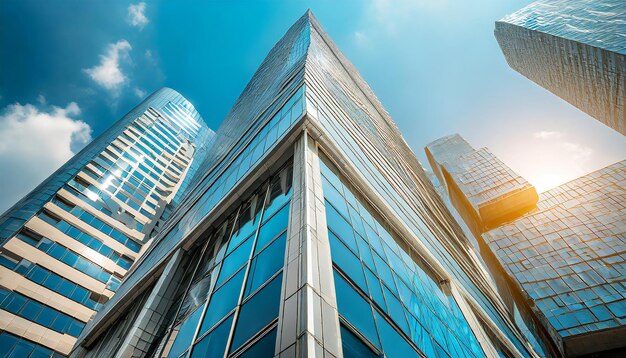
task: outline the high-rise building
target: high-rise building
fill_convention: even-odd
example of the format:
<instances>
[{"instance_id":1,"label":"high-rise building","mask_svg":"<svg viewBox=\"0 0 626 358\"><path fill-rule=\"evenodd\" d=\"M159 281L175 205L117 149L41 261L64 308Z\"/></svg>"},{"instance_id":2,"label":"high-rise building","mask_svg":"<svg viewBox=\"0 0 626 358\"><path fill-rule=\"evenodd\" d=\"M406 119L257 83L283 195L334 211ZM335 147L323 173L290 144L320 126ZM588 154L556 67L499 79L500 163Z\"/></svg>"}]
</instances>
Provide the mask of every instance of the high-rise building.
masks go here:
<instances>
[{"instance_id":1,"label":"high-rise building","mask_svg":"<svg viewBox=\"0 0 626 358\"><path fill-rule=\"evenodd\" d=\"M503 18L495 23L495 35L507 61L511 67L525 76L621 134L626 135L626 42L624 38L624 17L626 13L626 3L622 0L539 0L516 12Z\"/></svg>"},{"instance_id":2,"label":"high-rise building","mask_svg":"<svg viewBox=\"0 0 626 358\"><path fill-rule=\"evenodd\" d=\"M438 140L428 145L426 150L433 169L445 183L443 194L468 227L469 234L475 236L481 254L505 299L509 296L514 299L507 302L522 313L526 326L532 328L537 321L567 357L611 352L617 357L626 353L626 204L626 161L617 163L540 194L527 197L520 211L520 199L511 198L532 186L490 153L486 161L475 161L477 153L489 153L485 148L476 151L458 135L452 135ZM507 217L496 225L488 227L480 226L483 217L479 214L463 214L475 208L469 205L477 195L489 197ZM486 177L490 180L475 180Z\"/></svg>"},{"instance_id":3,"label":"high-rise building","mask_svg":"<svg viewBox=\"0 0 626 358\"><path fill-rule=\"evenodd\" d=\"M563 345L566 356L579 356L613 350L614 357L626 355L626 161L622 161L540 194L540 199L536 209L516 220L484 234L484 239L508 273L532 299L541 312L546 324L555 332L556 339Z\"/></svg>"},{"instance_id":4,"label":"high-rise building","mask_svg":"<svg viewBox=\"0 0 626 358\"><path fill-rule=\"evenodd\" d=\"M510 356L524 357L551 356L554 352L549 345L533 344L520 332L464 234L443 203L392 120L357 71L327 35L308 11L271 50L218 129L210 157L200 166L201 176L161 229L154 242L127 275L117 293L87 325L71 355L75 356L242 357L346 356L389 357L451 356L455 357Z\"/></svg>"},{"instance_id":5,"label":"high-rise building","mask_svg":"<svg viewBox=\"0 0 626 358\"><path fill-rule=\"evenodd\" d=\"M91 143L0 217L0 355L13 357L65 355L69 353L85 324L118 290L121 280L149 245L159 219L177 203L185 187L192 184L192 178L212 141L213 135L192 105L174 90L163 88L151 95Z\"/></svg>"},{"instance_id":6,"label":"high-rise building","mask_svg":"<svg viewBox=\"0 0 626 358\"><path fill-rule=\"evenodd\" d=\"M511 317L528 340L538 345L537 337L543 337L543 340L551 340L549 330L543 328L530 301L520 288L508 275L483 239L482 234L522 215L535 208L538 200L537 192L533 186L507 166L486 148L474 149L464 138L456 133L431 142L425 148L426 155L434 174L431 178L444 202L478 252L503 300L507 306Z\"/></svg>"},{"instance_id":7,"label":"high-rise building","mask_svg":"<svg viewBox=\"0 0 626 358\"><path fill-rule=\"evenodd\" d=\"M425 151L430 164L435 174L444 187L452 203L465 222L476 236L509 220L527 212L535 207L538 197L535 188L522 177L517 174L484 147L476 151L459 134L453 134L439 139L427 145Z\"/></svg>"}]
</instances>

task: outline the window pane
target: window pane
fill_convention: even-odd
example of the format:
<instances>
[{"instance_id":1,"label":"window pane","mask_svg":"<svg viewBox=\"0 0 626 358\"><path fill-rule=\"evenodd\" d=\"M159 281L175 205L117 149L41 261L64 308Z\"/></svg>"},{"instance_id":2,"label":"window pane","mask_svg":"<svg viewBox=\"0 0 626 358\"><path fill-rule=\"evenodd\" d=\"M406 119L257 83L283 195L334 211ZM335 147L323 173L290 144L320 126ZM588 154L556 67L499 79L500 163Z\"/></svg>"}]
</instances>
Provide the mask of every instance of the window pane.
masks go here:
<instances>
[{"instance_id":1,"label":"window pane","mask_svg":"<svg viewBox=\"0 0 626 358\"><path fill-rule=\"evenodd\" d=\"M251 347L241 355L240 354L239 358L266 358L273 357L274 355L276 340L277 330L278 329L274 328L267 334L258 341Z\"/></svg>"},{"instance_id":2,"label":"window pane","mask_svg":"<svg viewBox=\"0 0 626 358\"><path fill-rule=\"evenodd\" d=\"M406 319L405 315L404 308L398 298L389 291L387 287L383 285L383 289L388 307L388 312L389 314L397 325L402 328L407 335L410 335L410 333Z\"/></svg>"},{"instance_id":3,"label":"window pane","mask_svg":"<svg viewBox=\"0 0 626 358\"><path fill-rule=\"evenodd\" d=\"M7 358L20 358L27 357L32 350L33 350L34 346L32 343L23 340L19 340L21 341L18 341L10 355L7 356Z\"/></svg>"},{"instance_id":4,"label":"window pane","mask_svg":"<svg viewBox=\"0 0 626 358\"><path fill-rule=\"evenodd\" d=\"M342 325L340 328L343 354L343 358L359 358L378 357L363 341Z\"/></svg>"},{"instance_id":5,"label":"window pane","mask_svg":"<svg viewBox=\"0 0 626 358\"><path fill-rule=\"evenodd\" d=\"M326 212L327 224L330 229L343 241L352 249L358 252L356 248L356 242L354 237L354 233L352 227L332 206L327 203L326 206Z\"/></svg>"},{"instance_id":6,"label":"window pane","mask_svg":"<svg viewBox=\"0 0 626 358\"><path fill-rule=\"evenodd\" d=\"M347 218L349 217L348 208L345 200L338 190L330 184L330 183L327 179L323 177L322 180L322 187L324 198L330 202L343 216Z\"/></svg>"},{"instance_id":7,"label":"window pane","mask_svg":"<svg viewBox=\"0 0 626 358\"><path fill-rule=\"evenodd\" d=\"M226 345L231 328L233 319L233 315L232 315L224 321L194 346L191 357L193 358L208 357L222 357L226 348Z\"/></svg>"},{"instance_id":8,"label":"window pane","mask_svg":"<svg viewBox=\"0 0 626 358\"><path fill-rule=\"evenodd\" d=\"M254 240L254 236L251 236L229 255L224 261L221 268L218 281L217 281L216 285L219 285L226 280L235 272L249 259L252 246Z\"/></svg>"},{"instance_id":9,"label":"window pane","mask_svg":"<svg viewBox=\"0 0 626 358\"><path fill-rule=\"evenodd\" d=\"M240 210L233 235L230 240L228 251L230 252L236 246L244 239L254 232L257 227L259 219L262 198L256 197L258 198L245 206Z\"/></svg>"},{"instance_id":10,"label":"window pane","mask_svg":"<svg viewBox=\"0 0 626 358\"><path fill-rule=\"evenodd\" d=\"M285 255L286 233L284 233L253 259L250 267L250 271L248 276L248 280L244 297L246 297L252 292L253 292L265 282L274 274L283 267L284 263Z\"/></svg>"},{"instance_id":11,"label":"window pane","mask_svg":"<svg viewBox=\"0 0 626 358\"><path fill-rule=\"evenodd\" d=\"M187 349L191 342L201 315L203 306L201 306L189 316L182 324L171 349L167 357L178 357L181 353Z\"/></svg>"},{"instance_id":12,"label":"window pane","mask_svg":"<svg viewBox=\"0 0 626 358\"><path fill-rule=\"evenodd\" d=\"M220 288L214 292L209 302L209 305L201 327L200 334L202 334L208 330L237 305L243 282L245 271L242 269Z\"/></svg>"},{"instance_id":13,"label":"window pane","mask_svg":"<svg viewBox=\"0 0 626 358\"><path fill-rule=\"evenodd\" d=\"M280 303L280 292L282 281L282 274L276 277L260 291L249 299L241 308L236 327L231 348L231 352L238 348L255 334L278 316Z\"/></svg>"},{"instance_id":14,"label":"window pane","mask_svg":"<svg viewBox=\"0 0 626 358\"><path fill-rule=\"evenodd\" d=\"M41 304L33 301L28 301L24 307L23 307L20 315L25 318L29 320L34 321L37 317L41 311L43 307Z\"/></svg>"},{"instance_id":15,"label":"window pane","mask_svg":"<svg viewBox=\"0 0 626 358\"><path fill-rule=\"evenodd\" d=\"M330 243L332 260L345 272L364 292L367 292L367 287L363 273L363 269L360 260L331 232L329 232L329 239Z\"/></svg>"},{"instance_id":16,"label":"window pane","mask_svg":"<svg viewBox=\"0 0 626 358\"><path fill-rule=\"evenodd\" d=\"M364 268L367 280L370 295L376 304L380 307L385 311L387 311L387 309L379 279L368 269Z\"/></svg>"},{"instance_id":17,"label":"window pane","mask_svg":"<svg viewBox=\"0 0 626 358\"><path fill-rule=\"evenodd\" d=\"M373 316L370 304L351 287L348 282L335 271L334 275L337 298L338 311L343 317L377 347L380 347Z\"/></svg>"},{"instance_id":18,"label":"window pane","mask_svg":"<svg viewBox=\"0 0 626 358\"><path fill-rule=\"evenodd\" d=\"M256 246L255 253L259 252L263 247L280 233L287 228L288 224L289 210L289 205L284 207L263 225L260 230L259 235Z\"/></svg>"},{"instance_id":19,"label":"window pane","mask_svg":"<svg viewBox=\"0 0 626 358\"><path fill-rule=\"evenodd\" d=\"M377 311L376 314L376 320L378 324L380 334L386 357L391 358L402 358L419 357L418 353L411 346Z\"/></svg>"}]
</instances>

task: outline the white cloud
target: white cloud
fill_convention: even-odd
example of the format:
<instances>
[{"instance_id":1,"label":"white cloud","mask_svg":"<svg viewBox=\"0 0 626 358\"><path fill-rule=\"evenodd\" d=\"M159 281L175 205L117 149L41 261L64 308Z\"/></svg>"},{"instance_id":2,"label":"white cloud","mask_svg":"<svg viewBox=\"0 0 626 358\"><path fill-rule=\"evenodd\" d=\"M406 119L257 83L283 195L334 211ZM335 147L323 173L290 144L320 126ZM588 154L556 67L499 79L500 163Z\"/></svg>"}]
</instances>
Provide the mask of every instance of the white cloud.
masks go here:
<instances>
[{"instance_id":1,"label":"white cloud","mask_svg":"<svg viewBox=\"0 0 626 358\"><path fill-rule=\"evenodd\" d=\"M72 118L81 114L80 107L76 103L72 102L64 108L53 106L47 110L41 110L30 104L22 105L18 103L6 106L0 114L0 167L5 175L0 175L0 187L2 191L0 198L0 212L3 212L25 195L91 141L91 127L81 120Z\"/></svg>"},{"instance_id":2,"label":"white cloud","mask_svg":"<svg viewBox=\"0 0 626 358\"><path fill-rule=\"evenodd\" d=\"M133 90L135 95L139 98L142 99L145 97L146 93L147 92L141 89L142 88L135 87Z\"/></svg>"},{"instance_id":3,"label":"white cloud","mask_svg":"<svg viewBox=\"0 0 626 358\"><path fill-rule=\"evenodd\" d=\"M146 6L146 2L141 2L137 4L131 4L128 8L128 12L127 21L133 26L143 29L145 25L147 25L149 21L145 14Z\"/></svg>"},{"instance_id":4,"label":"white cloud","mask_svg":"<svg viewBox=\"0 0 626 358\"><path fill-rule=\"evenodd\" d=\"M41 105L45 105L46 104L46 100L45 96L42 95L44 94L39 94L38 98L37 96L37 100Z\"/></svg>"},{"instance_id":5,"label":"white cloud","mask_svg":"<svg viewBox=\"0 0 626 358\"><path fill-rule=\"evenodd\" d=\"M88 69L83 70L90 76L90 78L103 87L116 94L120 87L126 83L128 79L121 70L120 63L121 60L129 60L129 52L132 48L129 42L125 40L121 40L116 43L108 45L106 54L100 56L100 64Z\"/></svg>"},{"instance_id":6,"label":"white cloud","mask_svg":"<svg viewBox=\"0 0 626 358\"><path fill-rule=\"evenodd\" d=\"M561 132L555 131L541 131L533 133L534 138L547 139L556 139L561 138L563 134Z\"/></svg>"}]
</instances>

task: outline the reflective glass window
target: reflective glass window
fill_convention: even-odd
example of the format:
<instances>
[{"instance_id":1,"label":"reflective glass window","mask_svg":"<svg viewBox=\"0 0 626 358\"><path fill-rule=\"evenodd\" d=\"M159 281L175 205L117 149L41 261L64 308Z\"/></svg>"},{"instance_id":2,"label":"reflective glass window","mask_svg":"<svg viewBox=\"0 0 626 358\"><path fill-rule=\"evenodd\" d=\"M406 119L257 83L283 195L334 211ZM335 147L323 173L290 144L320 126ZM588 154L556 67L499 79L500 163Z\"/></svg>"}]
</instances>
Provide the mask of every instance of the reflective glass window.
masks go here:
<instances>
[{"instance_id":1,"label":"reflective glass window","mask_svg":"<svg viewBox=\"0 0 626 358\"><path fill-rule=\"evenodd\" d=\"M246 302L242 306L239 314L231 348L231 352L238 348L260 330L271 322L278 316L280 304L280 292L282 281L282 274L276 277Z\"/></svg>"},{"instance_id":2,"label":"reflective glass window","mask_svg":"<svg viewBox=\"0 0 626 358\"><path fill-rule=\"evenodd\" d=\"M192 340L196 330L197 324L201 316L203 307L201 306L195 311L181 324L177 334L176 338L168 355L168 357L178 357L181 353L185 351L190 344Z\"/></svg>"},{"instance_id":3,"label":"reflective glass window","mask_svg":"<svg viewBox=\"0 0 626 358\"><path fill-rule=\"evenodd\" d=\"M364 342L348 329L345 326L341 325L340 330L343 355L344 358L375 358L380 356L373 351L364 343Z\"/></svg>"},{"instance_id":4,"label":"reflective glass window","mask_svg":"<svg viewBox=\"0 0 626 358\"><path fill-rule=\"evenodd\" d=\"M284 233L269 245L254 258L251 263L244 298L253 292L265 282L274 274L283 267L285 254L286 233Z\"/></svg>"},{"instance_id":5,"label":"reflective glass window","mask_svg":"<svg viewBox=\"0 0 626 358\"><path fill-rule=\"evenodd\" d=\"M289 205L287 205L281 209L273 216L262 225L259 234L255 251L255 253L260 251L266 244L287 228L288 224L289 210Z\"/></svg>"},{"instance_id":6,"label":"reflective glass window","mask_svg":"<svg viewBox=\"0 0 626 358\"><path fill-rule=\"evenodd\" d=\"M351 226L332 206L327 203L326 208L327 225L333 232L353 250L356 252L358 252L353 230Z\"/></svg>"},{"instance_id":7,"label":"reflective glass window","mask_svg":"<svg viewBox=\"0 0 626 358\"><path fill-rule=\"evenodd\" d=\"M368 302L364 300L344 278L335 271L334 274L338 309L339 313L374 345L379 347L379 342L371 307Z\"/></svg>"},{"instance_id":8,"label":"reflective glass window","mask_svg":"<svg viewBox=\"0 0 626 358\"><path fill-rule=\"evenodd\" d=\"M227 279L249 259L252 248L254 241L254 236L250 236L239 246L225 258L222 264L217 285L219 285Z\"/></svg>"},{"instance_id":9,"label":"reflective glass window","mask_svg":"<svg viewBox=\"0 0 626 358\"><path fill-rule=\"evenodd\" d=\"M331 232L328 232L331 251L331 253L333 260L364 292L368 291L361 263L357 257Z\"/></svg>"},{"instance_id":10,"label":"reflective glass window","mask_svg":"<svg viewBox=\"0 0 626 358\"><path fill-rule=\"evenodd\" d=\"M231 328L233 319L233 315L231 315L198 342L193 348L191 356L192 358L213 357L222 357L224 353Z\"/></svg>"},{"instance_id":11,"label":"reflective glass window","mask_svg":"<svg viewBox=\"0 0 626 358\"><path fill-rule=\"evenodd\" d=\"M278 329L274 328L239 356L239 358L262 358L273 357L275 349L276 341L277 330Z\"/></svg>"},{"instance_id":12,"label":"reflective glass window","mask_svg":"<svg viewBox=\"0 0 626 358\"><path fill-rule=\"evenodd\" d=\"M379 329L385 355L390 358L407 358L414 357L418 358L420 357L413 347L376 311L376 319Z\"/></svg>"},{"instance_id":13,"label":"reflective glass window","mask_svg":"<svg viewBox=\"0 0 626 358\"><path fill-rule=\"evenodd\" d=\"M242 269L222 286L216 290L210 298L209 305L200 330L201 334L209 329L235 307L238 302L245 273L245 269Z\"/></svg>"}]
</instances>

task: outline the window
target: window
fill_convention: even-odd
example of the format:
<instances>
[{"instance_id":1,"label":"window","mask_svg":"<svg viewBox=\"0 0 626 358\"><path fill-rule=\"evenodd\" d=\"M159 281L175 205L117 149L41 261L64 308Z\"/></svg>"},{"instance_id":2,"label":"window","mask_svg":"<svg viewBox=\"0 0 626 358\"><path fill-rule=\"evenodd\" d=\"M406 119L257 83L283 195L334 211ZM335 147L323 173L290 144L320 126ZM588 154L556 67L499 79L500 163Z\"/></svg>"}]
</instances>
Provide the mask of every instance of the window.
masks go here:
<instances>
[{"instance_id":1,"label":"window","mask_svg":"<svg viewBox=\"0 0 626 358\"><path fill-rule=\"evenodd\" d=\"M180 326L177 333L176 338L168 355L168 357L178 357L181 353L185 351L191 342L193 338L198 322L201 316L203 307L202 306L195 310Z\"/></svg>"},{"instance_id":2,"label":"window","mask_svg":"<svg viewBox=\"0 0 626 358\"><path fill-rule=\"evenodd\" d=\"M283 233L254 258L251 263L244 297L246 297L253 292L283 267L286 239L286 233Z\"/></svg>"},{"instance_id":3,"label":"window","mask_svg":"<svg viewBox=\"0 0 626 358\"><path fill-rule=\"evenodd\" d=\"M364 292L368 291L361 263L357 257L331 232L328 233L330 244L332 257L335 262Z\"/></svg>"},{"instance_id":4,"label":"window","mask_svg":"<svg viewBox=\"0 0 626 358\"><path fill-rule=\"evenodd\" d=\"M256 342L247 350L237 358L266 358L272 355L275 349L276 341L277 329L275 328L268 333Z\"/></svg>"},{"instance_id":5,"label":"window","mask_svg":"<svg viewBox=\"0 0 626 358\"><path fill-rule=\"evenodd\" d=\"M231 348L231 353L252 337L261 329L277 318L279 312L280 302L280 292L282 281L282 274L276 277L269 283L242 305L238 318Z\"/></svg>"},{"instance_id":6,"label":"window","mask_svg":"<svg viewBox=\"0 0 626 358\"><path fill-rule=\"evenodd\" d=\"M254 237L250 236L239 246L224 259L220 272L217 284L219 285L226 280L246 262L250 257L252 246L254 242Z\"/></svg>"},{"instance_id":7,"label":"window","mask_svg":"<svg viewBox=\"0 0 626 358\"><path fill-rule=\"evenodd\" d=\"M390 358L407 358L414 357L418 358L420 357L413 347L403 338L398 333L377 311L376 315L376 319L380 331L380 335L386 356Z\"/></svg>"},{"instance_id":8,"label":"window","mask_svg":"<svg viewBox=\"0 0 626 358\"><path fill-rule=\"evenodd\" d=\"M201 334L209 329L229 312L237 306L245 272L246 270L242 269L222 286L216 290L210 299L208 308L201 327L200 334Z\"/></svg>"},{"instance_id":9,"label":"window","mask_svg":"<svg viewBox=\"0 0 626 358\"><path fill-rule=\"evenodd\" d=\"M337 302L339 314L344 317L351 324L375 346L380 348L380 346L371 307L367 301L352 288L350 284L339 274L335 270L334 274L337 297Z\"/></svg>"},{"instance_id":10,"label":"window","mask_svg":"<svg viewBox=\"0 0 626 358\"><path fill-rule=\"evenodd\" d=\"M342 345L342 349L344 358L373 358L380 356L377 354L370 348L359 338L347 328L343 325L341 325L340 330Z\"/></svg>"},{"instance_id":11,"label":"window","mask_svg":"<svg viewBox=\"0 0 626 358\"><path fill-rule=\"evenodd\" d=\"M222 357L224 353L231 328L234 315L231 315L198 342L193 348L191 358L218 357Z\"/></svg>"},{"instance_id":12,"label":"window","mask_svg":"<svg viewBox=\"0 0 626 358\"><path fill-rule=\"evenodd\" d=\"M257 244L255 249L255 253L259 252L269 242L273 239L284 230L287 228L288 223L289 209L289 205L283 207L280 211L270 218L263 224L260 230L258 239L257 240Z\"/></svg>"}]
</instances>

